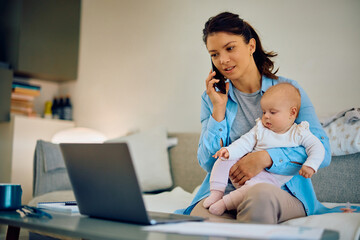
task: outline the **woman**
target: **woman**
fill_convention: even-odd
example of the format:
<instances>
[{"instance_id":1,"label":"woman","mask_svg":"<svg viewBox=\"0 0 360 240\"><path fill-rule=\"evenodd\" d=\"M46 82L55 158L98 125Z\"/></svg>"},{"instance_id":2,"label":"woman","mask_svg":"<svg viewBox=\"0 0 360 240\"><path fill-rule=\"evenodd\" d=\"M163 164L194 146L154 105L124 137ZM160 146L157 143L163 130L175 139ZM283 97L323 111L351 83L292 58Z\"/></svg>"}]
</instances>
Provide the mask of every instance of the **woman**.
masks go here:
<instances>
[{"instance_id":1,"label":"woman","mask_svg":"<svg viewBox=\"0 0 360 240\"><path fill-rule=\"evenodd\" d=\"M209 176L215 160L212 156L223 146L227 146L232 142L250 130L255 124L255 119L261 117L260 99L263 93L271 86L281 82L289 82L299 89L301 94L301 106L299 114L295 122L309 121L311 132L321 141L325 148L325 158L320 168L329 165L331 159L329 141L316 116L313 105L304 91L295 81L281 77L276 76L273 71L274 63L269 59L277 55L272 52L264 52L259 37L252 27L235 14L224 12L208 20L203 31L203 38L214 65L229 81L226 84L226 94L220 93L214 86L219 80L213 78L216 72L211 72L206 80L206 91L202 96L201 117L202 129L198 151L198 159L200 164L208 173L192 203L182 213L212 218L218 217L210 214L203 206L203 201L209 194ZM296 175L281 189L266 183L257 184L249 190L243 202L238 205L236 212L227 212L220 217L235 219L239 221L276 224L293 218L320 213L327 210L317 201L310 178L306 179L297 174L307 157L304 147L295 147L293 148L276 148L247 154L230 169L230 177L235 186L241 185L264 169L270 172L285 175ZM230 182L227 188L227 192L235 189Z\"/></svg>"}]
</instances>

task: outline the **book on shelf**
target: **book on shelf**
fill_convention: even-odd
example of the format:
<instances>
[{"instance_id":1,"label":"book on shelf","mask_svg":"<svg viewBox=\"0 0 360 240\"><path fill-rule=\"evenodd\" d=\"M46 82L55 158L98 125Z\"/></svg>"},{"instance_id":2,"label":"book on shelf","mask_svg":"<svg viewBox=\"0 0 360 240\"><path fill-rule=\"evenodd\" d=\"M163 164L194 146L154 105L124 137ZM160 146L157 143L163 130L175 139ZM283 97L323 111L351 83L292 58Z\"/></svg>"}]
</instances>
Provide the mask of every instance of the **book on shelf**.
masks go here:
<instances>
[{"instance_id":1,"label":"book on shelf","mask_svg":"<svg viewBox=\"0 0 360 240\"><path fill-rule=\"evenodd\" d=\"M39 96L40 94L40 90L28 89L29 88L17 87L13 87L13 92L18 93L24 94L32 96Z\"/></svg>"},{"instance_id":2,"label":"book on shelf","mask_svg":"<svg viewBox=\"0 0 360 240\"><path fill-rule=\"evenodd\" d=\"M40 94L41 87L37 85L31 84L27 82L23 81L13 81L12 86L13 91L12 92L29 95L32 96L39 96Z\"/></svg>"},{"instance_id":3,"label":"book on shelf","mask_svg":"<svg viewBox=\"0 0 360 240\"><path fill-rule=\"evenodd\" d=\"M10 112L13 114L18 114L28 116L36 116L37 114L34 108L34 104L33 101L23 101L13 100L12 98L10 106Z\"/></svg>"},{"instance_id":4,"label":"book on shelf","mask_svg":"<svg viewBox=\"0 0 360 240\"><path fill-rule=\"evenodd\" d=\"M21 100L11 99L11 106L18 107L22 107L33 108L34 106L34 102L32 101Z\"/></svg>"},{"instance_id":5,"label":"book on shelf","mask_svg":"<svg viewBox=\"0 0 360 240\"><path fill-rule=\"evenodd\" d=\"M27 81L23 80L14 80L12 83L13 87L20 87L36 90L40 90L41 88L41 86L40 85L32 84Z\"/></svg>"},{"instance_id":6,"label":"book on shelf","mask_svg":"<svg viewBox=\"0 0 360 240\"><path fill-rule=\"evenodd\" d=\"M18 84L14 82L13 83L11 97L11 102L10 111L12 114L29 116L30 117L38 115L34 109L34 101L36 97L40 95L40 87L34 85Z\"/></svg>"},{"instance_id":7,"label":"book on shelf","mask_svg":"<svg viewBox=\"0 0 360 240\"><path fill-rule=\"evenodd\" d=\"M11 105L11 111L13 111L13 110L18 112L22 112L26 114L30 114L34 112L35 112L33 108L34 107L19 106L15 106Z\"/></svg>"},{"instance_id":8,"label":"book on shelf","mask_svg":"<svg viewBox=\"0 0 360 240\"><path fill-rule=\"evenodd\" d=\"M38 85L35 85L27 83L19 82L15 81L14 80L12 84L13 88L19 87L17 88L22 88L34 90L39 90L42 88Z\"/></svg>"},{"instance_id":9,"label":"book on shelf","mask_svg":"<svg viewBox=\"0 0 360 240\"><path fill-rule=\"evenodd\" d=\"M11 99L13 100L28 101L34 101L35 97L36 96L31 95L27 95L25 94L12 92L11 95Z\"/></svg>"},{"instance_id":10,"label":"book on shelf","mask_svg":"<svg viewBox=\"0 0 360 240\"><path fill-rule=\"evenodd\" d=\"M26 95L17 93L12 93L11 97L10 112L14 114L19 114L29 116L36 116L36 113L34 109L34 100L35 96Z\"/></svg>"}]
</instances>

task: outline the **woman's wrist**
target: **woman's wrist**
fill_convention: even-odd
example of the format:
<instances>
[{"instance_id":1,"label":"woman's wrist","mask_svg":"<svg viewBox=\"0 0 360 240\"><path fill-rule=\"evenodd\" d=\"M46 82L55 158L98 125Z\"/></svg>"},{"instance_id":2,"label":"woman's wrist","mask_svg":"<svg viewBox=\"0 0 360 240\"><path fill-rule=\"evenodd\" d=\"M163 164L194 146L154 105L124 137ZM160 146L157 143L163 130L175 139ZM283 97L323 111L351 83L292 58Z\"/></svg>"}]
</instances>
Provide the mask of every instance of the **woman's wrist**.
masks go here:
<instances>
[{"instance_id":1,"label":"woman's wrist","mask_svg":"<svg viewBox=\"0 0 360 240\"><path fill-rule=\"evenodd\" d=\"M215 107L214 105L212 116L217 122L220 122L224 120L225 118L225 114L226 108L220 107Z\"/></svg>"},{"instance_id":2,"label":"woman's wrist","mask_svg":"<svg viewBox=\"0 0 360 240\"><path fill-rule=\"evenodd\" d=\"M263 156L260 158L262 161L262 165L263 163L264 168L270 168L272 166L273 162L271 157L268 152L264 150L265 151L261 151Z\"/></svg>"}]
</instances>

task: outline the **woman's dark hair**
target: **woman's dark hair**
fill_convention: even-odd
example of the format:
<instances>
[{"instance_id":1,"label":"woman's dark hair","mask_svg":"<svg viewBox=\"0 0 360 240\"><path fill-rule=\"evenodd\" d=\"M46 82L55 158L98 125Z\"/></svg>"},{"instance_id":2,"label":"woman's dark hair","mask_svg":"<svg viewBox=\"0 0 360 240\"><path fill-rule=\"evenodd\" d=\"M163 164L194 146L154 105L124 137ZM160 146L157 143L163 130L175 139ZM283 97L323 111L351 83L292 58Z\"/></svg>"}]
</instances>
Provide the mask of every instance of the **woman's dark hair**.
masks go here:
<instances>
[{"instance_id":1,"label":"woman's dark hair","mask_svg":"<svg viewBox=\"0 0 360 240\"><path fill-rule=\"evenodd\" d=\"M272 72L274 68L274 63L269 59L278 55L274 52L267 52L263 50L260 39L258 35L255 31L253 27L245 21L239 17L239 15L228 12L224 12L210 18L205 24L205 28L203 30L203 40L207 45L208 36L214 33L219 32L225 32L243 36L244 39L247 45L252 37L256 42L256 49L253 54L256 65L261 75L264 75L272 79L279 79L275 74L277 73L278 69L274 72Z\"/></svg>"}]
</instances>

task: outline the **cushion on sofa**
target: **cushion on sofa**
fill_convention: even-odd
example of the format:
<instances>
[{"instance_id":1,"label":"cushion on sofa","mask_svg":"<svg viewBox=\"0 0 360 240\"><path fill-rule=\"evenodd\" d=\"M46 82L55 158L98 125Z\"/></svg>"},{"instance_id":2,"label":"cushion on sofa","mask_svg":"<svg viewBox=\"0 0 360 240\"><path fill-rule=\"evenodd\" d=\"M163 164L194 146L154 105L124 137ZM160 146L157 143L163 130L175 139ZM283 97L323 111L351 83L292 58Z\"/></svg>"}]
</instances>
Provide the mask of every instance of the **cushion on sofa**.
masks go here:
<instances>
[{"instance_id":1,"label":"cushion on sofa","mask_svg":"<svg viewBox=\"0 0 360 240\"><path fill-rule=\"evenodd\" d=\"M360 153L356 153L354 154L345 155L337 156L332 156L331 164L327 167L319 170L316 174L313 175L312 180L318 201L325 202L344 203L348 202L355 203L360 203L360 184L359 186L360 178L359 170L360 158Z\"/></svg>"},{"instance_id":2,"label":"cushion on sofa","mask_svg":"<svg viewBox=\"0 0 360 240\"><path fill-rule=\"evenodd\" d=\"M324 128L325 131L328 135L332 153L333 156L338 156L356 153L360 151L360 120L357 120L349 122L345 116L336 120Z\"/></svg>"},{"instance_id":3,"label":"cushion on sofa","mask_svg":"<svg viewBox=\"0 0 360 240\"><path fill-rule=\"evenodd\" d=\"M174 182L174 186L181 186L185 191L192 192L204 179L207 173L200 166L197 159L197 152L200 134L198 133L170 133L168 137L176 137L179 143L174 147L169 149L169 153L171 172Z\"/></svg>"},{"instance_id":4,"label":"cushion on sofa","mask_svg":"<svg viewBox=\"0 0 360 240\"><path fill-rule=\"evenodd\" d=\"M33 190L33 196L35 197L44 194L48 192L62 190L67 190L72 189L67 173L61 151L58 144L54 144L43 140L38 140L36 144L34 157Z\"/></svg>"},{"instance_id":5,"label":"cushion on sofa","mask_svg":"<svg viewBox=\"0 0 360 240\"><path fill-rule=\"evenodd\" d=\"M170 169L168 154L167 130L163 127L156 127L151 129L122 137L111 139L105 142L124 142L128 143L129 148L140 184L142 191L147 192L169 189L173 184Z\"/></svg>"}]
</instances>

